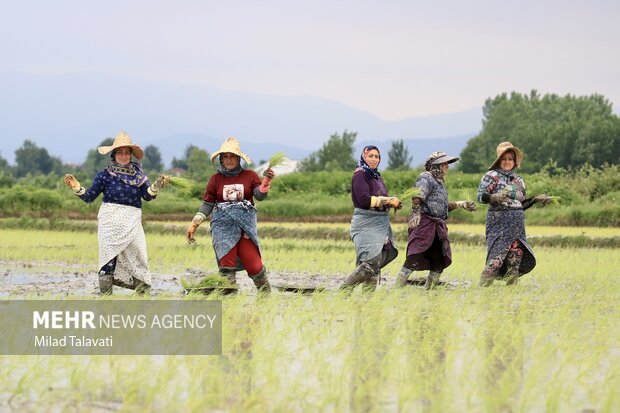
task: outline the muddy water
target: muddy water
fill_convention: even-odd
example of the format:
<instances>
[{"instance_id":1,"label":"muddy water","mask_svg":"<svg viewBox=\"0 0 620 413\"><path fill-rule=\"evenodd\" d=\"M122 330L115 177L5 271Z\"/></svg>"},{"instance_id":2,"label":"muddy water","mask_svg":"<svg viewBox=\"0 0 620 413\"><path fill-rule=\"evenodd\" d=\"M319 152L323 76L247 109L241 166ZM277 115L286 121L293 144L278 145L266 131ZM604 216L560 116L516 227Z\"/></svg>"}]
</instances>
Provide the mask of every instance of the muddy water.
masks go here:
<instances>
[{"instance_id":1,"label":"muddy water","mask_svg":"<svg viewBox=\"0 0 620 413\"><path fill-rule=\"evenodd\" d=\"M0 298L38 296L98 296L98 277L95 271L85 271L83 265L70 265L6 262L0 261ZM268 275L274 291L287 294L296 294L295 289L306 289L310 292L314 289L332 290L336 291L344 279L340 276L328 274L315 274L304 272L289 272L285 273L269 272ZM186 292L181 285L181 279L185 279L191 282L196 281L209 274L201 271L188 271L178 274L152 273L153 284L151 294L160 295L183 296ZM237 274L237 282L242 292L252 294L256 291L251 279L242 271ZM394 281L383 278L377 288L392 288ZM114 295L133 294L133 291L114 286ZM445 287L452 290L458 286L459 282L447 282ZM411 288L421 288L423 280L419 283Z\"/></svg>"},{"instance_id":2,"label":"muddy water","mask_svg":"<svg viewBox=\"0 0 620 413\"><path fill-rule=\"evenodd\" d=\"M37 264L11 263L2 262L0 266L0 298L15 297L44 296L98 296L98 278L96 271L84 271L82 266L36 265ZM162 294L183 295L185 290L180 286L177 276L168 274L153 274L154 283L153 288L153 294ZM133 294L133 291L114 287L114 294L120 295Z\"/></svg>"}]
</instances>

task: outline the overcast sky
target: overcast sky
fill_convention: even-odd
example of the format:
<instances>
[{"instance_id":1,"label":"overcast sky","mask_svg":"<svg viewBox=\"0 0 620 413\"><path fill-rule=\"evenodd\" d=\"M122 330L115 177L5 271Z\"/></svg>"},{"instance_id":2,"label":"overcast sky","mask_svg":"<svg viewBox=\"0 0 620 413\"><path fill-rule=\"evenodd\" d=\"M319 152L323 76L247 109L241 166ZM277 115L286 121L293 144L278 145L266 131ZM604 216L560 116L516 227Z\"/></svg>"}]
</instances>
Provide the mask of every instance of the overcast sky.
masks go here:
<instances>
[{"instance_id":1,"label":"overcast sky","mask_svg":"<svg viewBox=\"0 0 620 413\"><path fill-rule=\"evenodd\" d=\"M3 1L0 23L0 72L39 74L65 74L93 71L277 95L308 95L334 100L369 112L387 120L459 111L482 106L486 98L515 90L524 94L534 88L543 93L588 95L599 92L613 102L616 113L620 104L620 1L530 1L411 1L320 0L200 1L113 0L99 1Z\"/></svg>"}]
</instances>

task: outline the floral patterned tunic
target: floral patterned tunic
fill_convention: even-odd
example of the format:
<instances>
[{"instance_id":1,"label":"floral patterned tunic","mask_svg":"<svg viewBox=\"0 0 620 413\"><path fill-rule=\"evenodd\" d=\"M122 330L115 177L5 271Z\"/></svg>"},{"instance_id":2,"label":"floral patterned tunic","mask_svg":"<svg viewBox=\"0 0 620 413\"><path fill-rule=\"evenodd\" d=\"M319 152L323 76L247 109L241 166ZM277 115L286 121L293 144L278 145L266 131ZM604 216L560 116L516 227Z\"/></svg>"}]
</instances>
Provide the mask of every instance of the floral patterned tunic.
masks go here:
<instances>
[{"instance_id":1,"label":"floral patterned tunic","mask_svg":"<svg viewBox=\"0 0 620 413\"><path fill-rule=\"evenodd\" d=\"M525 199L526 190L524 180L512 171L507 172L500 169L496 169L486 173L482 178L478 190L478 202L488 203L488 196L504 191L511 198L498 205L490 205L486 218L487 266L492 262L494 267L500 268L499 275L505 275L507 269L504 262L512 244L517 240L523 247L523 257L519 271L520 275L529 273L536 266L536 260L532 250L526 239L524 210L522 203Z\"/></svg>"}]
</instances>

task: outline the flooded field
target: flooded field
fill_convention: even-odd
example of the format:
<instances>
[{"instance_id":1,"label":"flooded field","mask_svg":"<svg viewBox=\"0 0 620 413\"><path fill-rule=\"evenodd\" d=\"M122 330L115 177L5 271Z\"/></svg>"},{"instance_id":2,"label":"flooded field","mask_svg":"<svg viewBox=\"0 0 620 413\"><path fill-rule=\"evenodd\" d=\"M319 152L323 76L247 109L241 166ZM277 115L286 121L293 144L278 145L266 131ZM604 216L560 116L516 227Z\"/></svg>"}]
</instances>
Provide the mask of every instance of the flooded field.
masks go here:
<instances>
[{"instance_id":1,"label":"flooded field","mask_svg":"<svg viewBox=\"0 0 620 413\"><path fill-rule=\"evenodd\" d=\"M146 233L154 288L150 299L221 299L223 307L222 356L0 356L0 410L97 411L366 411L399 412L492 411L611 412L620 410L620 306L620 256L617 249L534 247L539 265L512 289L500 283L483 290L476 285L485 254L483 246L454 242L453 263L442 276L448 283L429 293L416 285L398 291L392 287L402 261L398 259L383 270L381 283L375 293L369 294L356 290L350 295L337 292L339 284L353 268L354 251L351 241L289 238L263 238L264 257L273 286L323 287L313 295L276 290L268 297L257 297L253 284L243 272L237 274L241 292L231 296L187 297L179 282L183 278L197 279L216 270L209 235L201 233L196 247L188 247L181 236ZM95 267L97 256L96 235L88 232L37 232L2 229L0 236L0 296L3 300L84 298L98 300ZM133 292L115 287L114 294L132 300Z\"/></svg>"}]
</instances>

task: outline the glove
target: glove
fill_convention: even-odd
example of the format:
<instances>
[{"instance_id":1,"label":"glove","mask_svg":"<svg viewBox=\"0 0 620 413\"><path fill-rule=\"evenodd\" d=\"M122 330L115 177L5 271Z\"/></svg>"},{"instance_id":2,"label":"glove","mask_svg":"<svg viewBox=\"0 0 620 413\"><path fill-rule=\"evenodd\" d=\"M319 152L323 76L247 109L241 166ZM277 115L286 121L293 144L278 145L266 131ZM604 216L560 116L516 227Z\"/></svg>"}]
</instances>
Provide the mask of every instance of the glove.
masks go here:
<instances>
[{"instance_id":1,"label":"glove","mask_svg":"<svg viewBox=\"0 0 620 413\"><path fill-rule=\"evenodd\" d=\"M81 188L81 186L78 180L71 174L65 174L64 177L64 184L68 186L75 192L79 192Z\"/></svg>"},{"instance_id":2,"label":"glove","mask_svg":"<svg viewBox=\"0 0 620 413\"><path fill-rule=\"evenodd\" d=\"M505 201L509 198L507 194L503 192L492 194L490 196L490 203L493 205L498 205Z\"/></svg>"},{"instance_id":3,"label":"glove","mask_svg":"<svg viewBox=\"0 0 620 413\"><path fill-rule=\"evenodd\" d=\"M370 208L378 208L386 206L391 206L395 207L396 205L400 204L400 202L396 197L384 196L371 196L371 201Z\"/></svg>"},{"instance_id":4,"label":"glove","mask_svg":"<svg viewBox=\"0 0 620 413\"><path fill-rule=\"evenodd\" d=\"M464 209L467 211L471 212L476 211L476 204L472 201L456 201L455 203L457 207L459 207Z\"/></svg>"},{"instance_id":5,"label":"glove","mask_svg":"<svg viewBox=\"0 0 620 413\"><path fill-rule=\"evenodd\" d=\"M206 217L203 213L199 212L198 211L194 217L187 231L186 236L189 245L195 243L196 239L195 241L194 235L197 229L204 220Z\"/></svg>"},{"instance_id":6,"label":"glove","mask_svg":"<svg viewBox=\"0 0 620 413\"><path fill-rule=\"evenodd\" d=\"M267 168L263 173L263 179L259 188L260 193L266 193L269 191L270 187L271 181L275 175L274 171L270 168Z\"/></svg>"},{"instance_id":7,"label":"glove","mask_svg":"<svg viewBox=\"0 0 620 413\"><path fill-rule=\"evenodd\" d=\"M161 189L167 185L169 181L169 177L165 175L160 175L154 183L149 186L148 190L149 194L153 196L155 196L158 192Z\"/></svg>"},{"instance_id":8,"label":"glove","mask_svg":"<svg viewBox=\"0 0 620 413\"><path fill-rule=\"evenodd\" d=\"M552 200L553 199L545 194L539 194L534 197L534 201L541 203L544 206L548 205Z\"/></svg>"},{"instance_id":9,"label":"glove","mask_svg":"<svg viewBox=\"0 0 620 413\"><path fill-rule=\"evenodd\" d=\"M271 168L267 168L269 169L264 170L262 175L269 180L273 179L275 177L275 173Z\"/></svg>"},{"instance_id":10,"label":"glove","mask_svg":"<svg viewBox=\"0 0 620 413\"><path fill-rule=\"evenodd\" d=\"M393 197L390 201L388 201L387 205L397 210L401 209L402 207L402 203L397 197Z\"/></svg>"},{"instance_id":11,"label":"glove","mask_svg":"<svg viewBox=\"0 0 620 413\"><path fill-rule=\"evenodd\" d=\"M415 228L419 225L421 218L421 206L419 205L414 204L412 207L412 211L408 219L408 228L411 230Z\"/></svg>"},{"instance_id":12,"label":"glove","mask_svg":"<svg viewBox=\"0 0 620 413\"><path fill-rule=\"evenodd\" d=\"M186 234L187 241L190 245L196 242L194 235L198 227L195 223L192 222L189 227Z\"/></svg>"}]
</instances>

